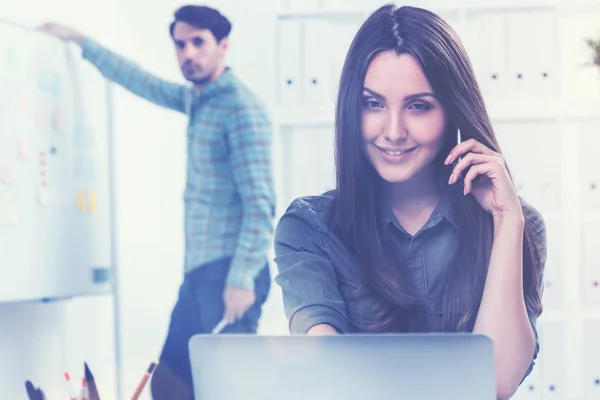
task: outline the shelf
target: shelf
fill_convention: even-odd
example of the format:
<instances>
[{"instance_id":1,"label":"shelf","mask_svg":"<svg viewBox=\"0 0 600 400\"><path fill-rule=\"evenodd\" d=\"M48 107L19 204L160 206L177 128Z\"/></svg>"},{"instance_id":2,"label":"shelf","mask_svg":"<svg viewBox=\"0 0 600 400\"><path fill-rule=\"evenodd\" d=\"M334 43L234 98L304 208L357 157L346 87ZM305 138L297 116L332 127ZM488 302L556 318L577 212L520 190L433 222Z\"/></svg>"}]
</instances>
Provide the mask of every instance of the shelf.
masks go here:
<instances>
[{"instance_id":1,"label":"shelf","mask_svg":"<svg viewBox=\"0 0 600 400\"><path fill-rule=\"evenodd\" d=\"M588 9L600 9L600 1L596 0L574 0L570 1L568 0L564 0L563 4L561 5L563 12L564 10L571 11L569 10Z\"/></svg>"},{"instance_id":2,"label":"shelf","mask_svg":"<svg viewBox=\"0 0 600 400\"><path fill-rule=\"evenodd\" d=\"M552 9L558 7L561 2L558 0L521 0L523 1L515 0L486 0L485 4L477 4L482 0L476 1L478 0L472 1L467 0L463 6L466 12L500 11L513 11L539 9Z\"/></svg>"},{"instance_id":3,"label":"shelf","mask_svg":"<svg viewBox=\"0 0 600 400\"><path fill-rule=\"evenodd\" d=\"M574 319L583 321L592 320L600 320L600 310L591 310L583 308L579 308L575 310L568 311L568 313L566 309L557 309L545 308L543 312L538 321L540 323L565 322L563 321Z\"/></svg>"},{"instance_id":4,"label":"shelf","mask_svg":"<svg viewBox=\"0 0 600 400\"><path fill-rule=\"evenodd\" d=\"M600 93L597 94L599 95L591 97L581 97L568 99L564 102L566 108L563 116L566 120L581 119L600 119Z\"/></svg>"},{"instance_id":5,"label":"shelf","mask_svg":"<svg viewBox=\"0 0 600 400\"><path fill-rule=\"evenodd\" d=\"M427 2L416 2L414 5L428 9L436 13L443 14L450 12L462 12L471 13L495 11L521 11L545 9L555 9L560 8L566 11L575 11L581 9L596 9L600 10L600 1L596 0L575 0L571 1L567 0L493 0L488 1L484 4L478 4L480 1L471 1L467 0L463 3L453 4L443 4L435 2L431 4L427 4ZM292 10L282 10L277 13L278 19L307 18L329 18L366 17L376 10L378 6L374 6L369 8L335 8L331 7L323 8L312 8Z\"/></svg>"},{"instance_id":6,"label":"shelf","mask_svg":"<svg viewBox=\"0 0 600 400\"><path fill-rule=\"evenodd\" d=\"M600 212L595 212L585 210L587 211L582 211L580 214L580 221L584 224L595 224L600 223Z\"/></svg>"},{"instance_id":7,"label":"shelf","mask_svg":"<svg viewBox=\"0 0 600 400\"><path fill-rule=\"evenodd\" d=\"M328 18L351 17L365 17L371 14L375 10L362 10L338 9L340 10L332 9L315 9L313 10L298 10L282 11L277 14L278 19L307 18Z\"/></svg>"},{"instance_id":8,"label":"shelf","mask_svg":"<svg viewBox=\"0 0 600 400\"><path fill-rule=\"evenodd\" d=\"M439 14L444 14L450 12L459 12L463 11L470 12L497 11L511 11L539 9L552 9L558 7L559 3L555 0L554 1L542 0L528 0L523 1L513 0L495 0L484 4L436 4L414 4L417 6L425 8ZM281 19L300 18L329 18L352 17L366 17L375 11L378 7L365 8L328 8L285 10L279 11L276 16ZM581 5L588 7L596 3L591 2L582 2ZM568 4L569 8L577 7L579 4Z\"/></svg>"},{"instance_id":9,"label":"shelf","mask_svg":"<svg viewBox=\"0 0 600 400\"><path fill-rule=\"evenodd\" d=\"M556 98L531 97L521 96L494 98L486 101L486 106L492 122L515 122L558 121L562 119L567 121L585 119L600 119L600 95L596 98L575 98L565 101L564 107ZM332 103L319 106L305 106L301 105L279 106L275 109L275 122L281 126L318 126L334 124L335 108Z\"/></svg>"},{"instance_id":10,"label":"shelf","mask_svg":"<svg viewBox=\"0 0 600 400\"><path fill-rule=\"evenodd\" d=\"M334 125L335 108L333 105L315 106L310 106L310 107L301 105L283 106L279 105L275 110L274 119L277 124L281 126L289 126L293 127L302 126L312 126L316 125L320 126L325 125Z\"/></svg>"},{"instance_id":11,"label":"shelf","mask_svg":"<svg viewBox=\"0 0 600 400\"><path fill-rule=\"evenodd\" d=\"M278 13L277 16L280 19L287 19L320 18L328 19L349 18L365 18L372 14L377 8L371 9L323 9L301 10L297 10L283 11ZM446 6L438 6L434 7L424 7L427 9L441 15L445 15L449 13L456 13L461 12L462 8Z\"/></svg>"}]
</instances>

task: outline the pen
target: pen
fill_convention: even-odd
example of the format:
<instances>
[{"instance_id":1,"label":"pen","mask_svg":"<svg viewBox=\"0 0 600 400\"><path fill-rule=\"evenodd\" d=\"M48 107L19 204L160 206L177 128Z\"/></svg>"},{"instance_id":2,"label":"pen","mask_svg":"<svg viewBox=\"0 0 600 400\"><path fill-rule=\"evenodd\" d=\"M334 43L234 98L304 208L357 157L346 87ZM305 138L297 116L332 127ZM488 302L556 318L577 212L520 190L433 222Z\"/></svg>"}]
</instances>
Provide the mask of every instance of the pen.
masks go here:
<instances>
[{"instance_id":1,"label":"pen","mask_svg":"<svg viewBox=\"0 0 600 400\"><path fill-rule=\"evenodd\" d=\"M217 334L219 333L228 325L225 319L223 319L213 328L212 333L213 334Z\"/></svg>"},{"instance_id":2,"label":"pen","mask_svg":"<svg viewBox=\"0 0 600 400\"><path fill-rule=\"evenodd\" d=\"M146 384L153 372L157 364L156 362L152 362L144 375L133 396L131 400L137 400L142 392Z\"/></svg>"}]
</instances>

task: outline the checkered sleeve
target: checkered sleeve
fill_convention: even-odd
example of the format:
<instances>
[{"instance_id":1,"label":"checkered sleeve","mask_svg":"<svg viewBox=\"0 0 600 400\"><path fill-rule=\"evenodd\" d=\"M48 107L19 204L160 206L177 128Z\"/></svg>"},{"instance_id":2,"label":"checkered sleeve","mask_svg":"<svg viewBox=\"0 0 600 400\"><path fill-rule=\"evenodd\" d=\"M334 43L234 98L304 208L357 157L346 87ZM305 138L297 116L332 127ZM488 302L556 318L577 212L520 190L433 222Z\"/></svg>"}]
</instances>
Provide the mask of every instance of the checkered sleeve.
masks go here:
<instances>
[{"instance_id":1,"label":"checkered sleeve","mask_svg":"<svg viewBox=\"0 0 600 400\"><path fill-rule=\"evenodd\" d=\"M82 43L82 56L93 64L103 75L107 79L120 85L134 94L161 106L182 112L186 112L186 98L190 89L186 86L165 81L147 72L134 63L105 48L93 40L88 38Z\"/></svg>"},{"instance_id":2,"label":"checkered sleeve","mask_svg":"<svg viewBox=\"0 0 600 400\"><path fill-rule=\"evenodd\" d=\"M255 278L266 262L267 253L272 241L274 209L274 193L272 173L272 130L270 121L264 110L258 106L239 106L228 121L227 135L234 180L241 198L243 214L241 228L232 261L228 278L229 284L246 288L253 288Z\"/></svg>"}]
</instances>

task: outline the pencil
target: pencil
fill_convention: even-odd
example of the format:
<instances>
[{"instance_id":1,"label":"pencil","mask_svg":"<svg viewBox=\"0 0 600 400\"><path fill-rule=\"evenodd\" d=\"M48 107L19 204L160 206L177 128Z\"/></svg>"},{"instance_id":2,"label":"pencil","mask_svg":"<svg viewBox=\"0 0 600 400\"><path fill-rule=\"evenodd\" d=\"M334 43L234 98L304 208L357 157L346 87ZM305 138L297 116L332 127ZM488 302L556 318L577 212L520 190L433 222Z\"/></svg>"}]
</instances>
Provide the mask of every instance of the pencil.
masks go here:
<instances>
[{"instance_id":1,"label":"pencil","mask_svg":"<svg viewBox=\"0 0 600 400\"><path fill-rule=\"evenodd\" d=\"M137 400L141 394L144 388L152 374L157 364L156 362L152 362L144 375L133 396L131 400Z\"/></svg>"},{"instance_id":2,"label":"pencil","mask_svg":"<svg viewBox=\"0 0 600 400\"><path fill-rule=\"evenodd\" d=\"M70 400L78 400L78 397L76 396L71 383L70 376L68 372L65 372L64 375L68 385L69 396Z\"/></svg>"},{"instance_id":3,"label":"pencil","mask_svg":"<svg viewBox=\"0 0 600 400\"><path fill-rule=\"evenodd\" d=\"M87 387L87 381L85 377L83 377L82 380L82 385L80 393L80 397L79 400L88 400Z\"/></svg>"}]
</instances>

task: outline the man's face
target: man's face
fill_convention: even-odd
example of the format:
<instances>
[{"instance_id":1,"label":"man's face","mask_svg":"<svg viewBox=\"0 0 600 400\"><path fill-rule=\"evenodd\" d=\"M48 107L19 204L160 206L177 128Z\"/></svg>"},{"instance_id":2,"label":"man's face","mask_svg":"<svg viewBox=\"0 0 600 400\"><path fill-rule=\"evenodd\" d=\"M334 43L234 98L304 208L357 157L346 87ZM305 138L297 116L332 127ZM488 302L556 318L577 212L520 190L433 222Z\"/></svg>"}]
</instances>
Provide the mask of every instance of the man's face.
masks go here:
<instances>
[{"instance_id":1,"label":"man's face","mask_svg":"<svg viewBox=\"0 0 600 400\"><path fill-rule=\"evenodd\" d=\"M184 77L195 85L200 86L208 84L218 76L224 67L226 51L228 43L228 39L224 38L218 43L210 30L197 28L184 22L178 21L173 29L173 38L176 49L177 59Z\"/></svg>"}]
</instances>

